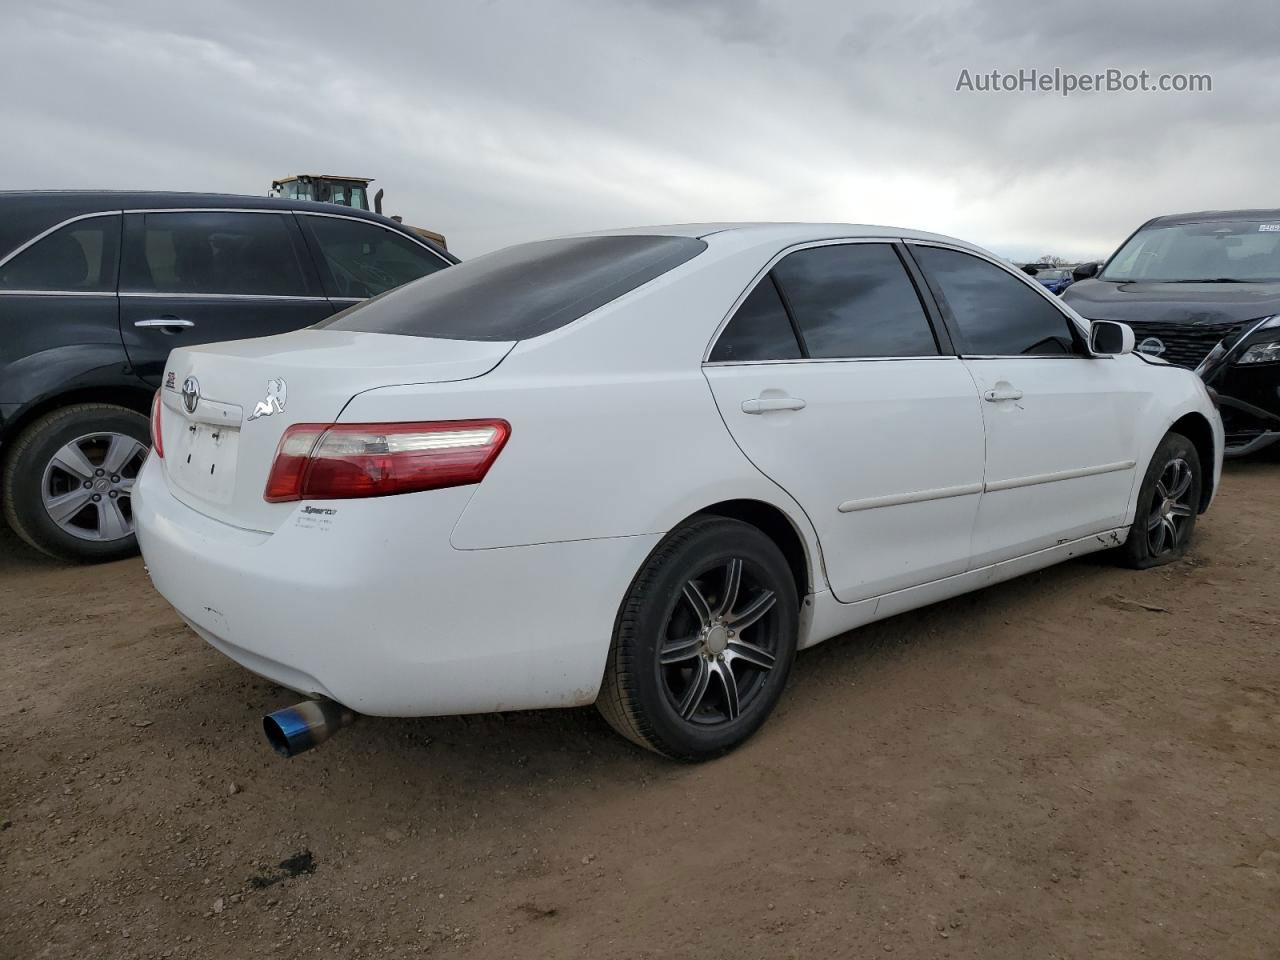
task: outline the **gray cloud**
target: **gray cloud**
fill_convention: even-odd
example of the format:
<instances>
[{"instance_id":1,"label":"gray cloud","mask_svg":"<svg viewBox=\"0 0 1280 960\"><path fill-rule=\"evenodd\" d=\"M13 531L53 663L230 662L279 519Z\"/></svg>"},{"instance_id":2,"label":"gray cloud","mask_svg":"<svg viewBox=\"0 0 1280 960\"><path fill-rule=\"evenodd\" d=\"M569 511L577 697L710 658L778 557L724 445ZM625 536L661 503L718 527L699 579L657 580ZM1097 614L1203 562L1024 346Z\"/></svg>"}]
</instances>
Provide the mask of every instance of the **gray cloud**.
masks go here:
<instances>
[{"instance_id":1,"label":"gray cloud","mask_svg":"<svg viewBox=\"0 0 1280 960\"><path fill-rule=\"evenodd\" d=\"M1274 121L1276 20L1269 4L1246 2L1226 7L1107 3L1043 9L1019 3L687 2L646 0L391 4L206 2L190 8L132 0L26 3L7 0L0 53L10 93L1 106L0 187L131 187L264 193L273 177L306 169L375 176L387 192L387 209L444 232L463 257L528 238L614 225L709 219L803 219L893 223L954 233L1012 255L1105 253L1145 218L1162 212L1266 204L1280 129ZM1106 69L1211 73L1215 89L1209 94L979 94L954 91L959 72L1056 68L1083 73Z\"/></svg>"}]
</instances>

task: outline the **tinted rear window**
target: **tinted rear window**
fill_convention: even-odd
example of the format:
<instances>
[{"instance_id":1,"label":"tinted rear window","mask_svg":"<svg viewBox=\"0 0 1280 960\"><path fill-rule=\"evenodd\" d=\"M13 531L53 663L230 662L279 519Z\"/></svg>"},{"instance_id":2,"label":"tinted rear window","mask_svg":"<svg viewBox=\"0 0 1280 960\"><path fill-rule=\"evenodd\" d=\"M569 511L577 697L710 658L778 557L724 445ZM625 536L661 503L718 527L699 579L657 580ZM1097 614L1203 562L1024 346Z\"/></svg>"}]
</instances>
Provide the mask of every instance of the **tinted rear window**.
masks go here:
<instances>
[{"instance_id":1,"label":"tinted rear window","mask_svg":"<svg viewBox=\"0 0 1280 960\"><path fill-rule=\"evenodd\" d=\"M624 235L549 240L513 246L457 265L391 291L321 322L318 326L355 331L477 341L506 341L532 338L560 328L682 264L707 248L702 240L672 236Z\"/></svg>"}]
</instances>

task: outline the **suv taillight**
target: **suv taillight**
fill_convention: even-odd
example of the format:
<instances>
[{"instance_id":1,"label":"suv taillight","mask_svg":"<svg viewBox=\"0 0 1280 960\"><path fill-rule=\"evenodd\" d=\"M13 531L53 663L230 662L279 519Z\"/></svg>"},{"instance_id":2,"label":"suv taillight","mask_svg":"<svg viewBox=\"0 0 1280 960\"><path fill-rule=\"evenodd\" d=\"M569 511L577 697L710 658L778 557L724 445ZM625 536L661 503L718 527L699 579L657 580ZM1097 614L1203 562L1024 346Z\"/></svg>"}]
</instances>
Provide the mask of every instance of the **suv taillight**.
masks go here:
<instances>
[{"instance_id":1,"label":"suv taillight","mask_svg":"<svg viewBox=\"0 0 1280 960\"><path fill-rule=\"evenodd\" d=\"M162 408L161 391L157 390L154 395L150 419L152 448L158 458L163 459L164 455L162 436Z\"/></svg>"},{"instance_id":2,"label":"suv taillight","mask_svg":"<svg viewBox=\"0 0 1280 960\"><path fill-rule=\"evenodd\" d=\"M265 501L278 502L311 499L342 499L390 495L477 483L483 479L510 435L510 425L503 419L404 423L295 424L287 428L278 446L264 493Z\"/></svg>"}]
</instances>

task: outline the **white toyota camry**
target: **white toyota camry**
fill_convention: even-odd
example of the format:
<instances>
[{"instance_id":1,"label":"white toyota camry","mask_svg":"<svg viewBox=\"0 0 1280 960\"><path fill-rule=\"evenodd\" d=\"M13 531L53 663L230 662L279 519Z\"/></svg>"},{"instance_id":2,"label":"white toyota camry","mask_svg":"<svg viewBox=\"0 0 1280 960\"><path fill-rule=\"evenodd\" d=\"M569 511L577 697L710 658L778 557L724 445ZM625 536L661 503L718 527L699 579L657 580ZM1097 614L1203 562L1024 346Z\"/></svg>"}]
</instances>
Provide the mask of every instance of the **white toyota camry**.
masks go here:
<instances>
[{"instance_id":1,"label":"white toyota camry","mask_svg":"<svg viewBox=\"0 0 1280 960\"><path fill-rule=\"evenodd\" d=\"M1224 433L1211 396L1193 373L1132 352L1133 334L1122 324L1085 321L1035 282L983 250L943 236L876 226L776 224L644 228L517 245L441 271L292 334L174 350L153 411L154 450L136 484L134 506L137 533L154 585L202 638L243 666L311 699L266 720L269 737L286 754L320 741L353 713L412 716L595 704L624 737L672 757L701 760L736 746L757 729L778 701L797 650L878 619L1104 548L1134 567L1156 565L1181 555L1219 480Z\"/></svg>"}]
</instances>

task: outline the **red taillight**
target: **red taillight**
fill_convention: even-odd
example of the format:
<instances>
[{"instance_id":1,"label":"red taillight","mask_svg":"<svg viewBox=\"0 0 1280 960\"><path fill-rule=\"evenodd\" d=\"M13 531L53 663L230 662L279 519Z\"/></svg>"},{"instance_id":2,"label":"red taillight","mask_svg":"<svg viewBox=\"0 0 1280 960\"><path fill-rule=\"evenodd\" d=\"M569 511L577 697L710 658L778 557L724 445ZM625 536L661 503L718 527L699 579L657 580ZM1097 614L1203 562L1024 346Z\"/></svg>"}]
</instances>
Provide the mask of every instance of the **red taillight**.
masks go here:
<instances>
[{"instance_id":1,"label":"red taillight","mask_svg":"<svg viewBox=\"0 0 1280 960\"><path fill-rule=\"evenodd\" d=\"M265 501L278 502L308 499L339 499L381 496L478 483L484 477L510 435L510 425L502 419L406 423L296 424L288 428L279 443L264 493Z\"/></svg>"},{"instance_id":2,"label":"red taillight","mask_svg":"<svg viewBox=\"0 0 1280 960\"><path fill-rule=\"evenodd\" d=\"M152 449L159 458L164 459L164 454L162 435L162 424L161 413L162 407L161 392L157 390L153 399L150 422L151 426Z\"/></svg>"}]
</instances>

